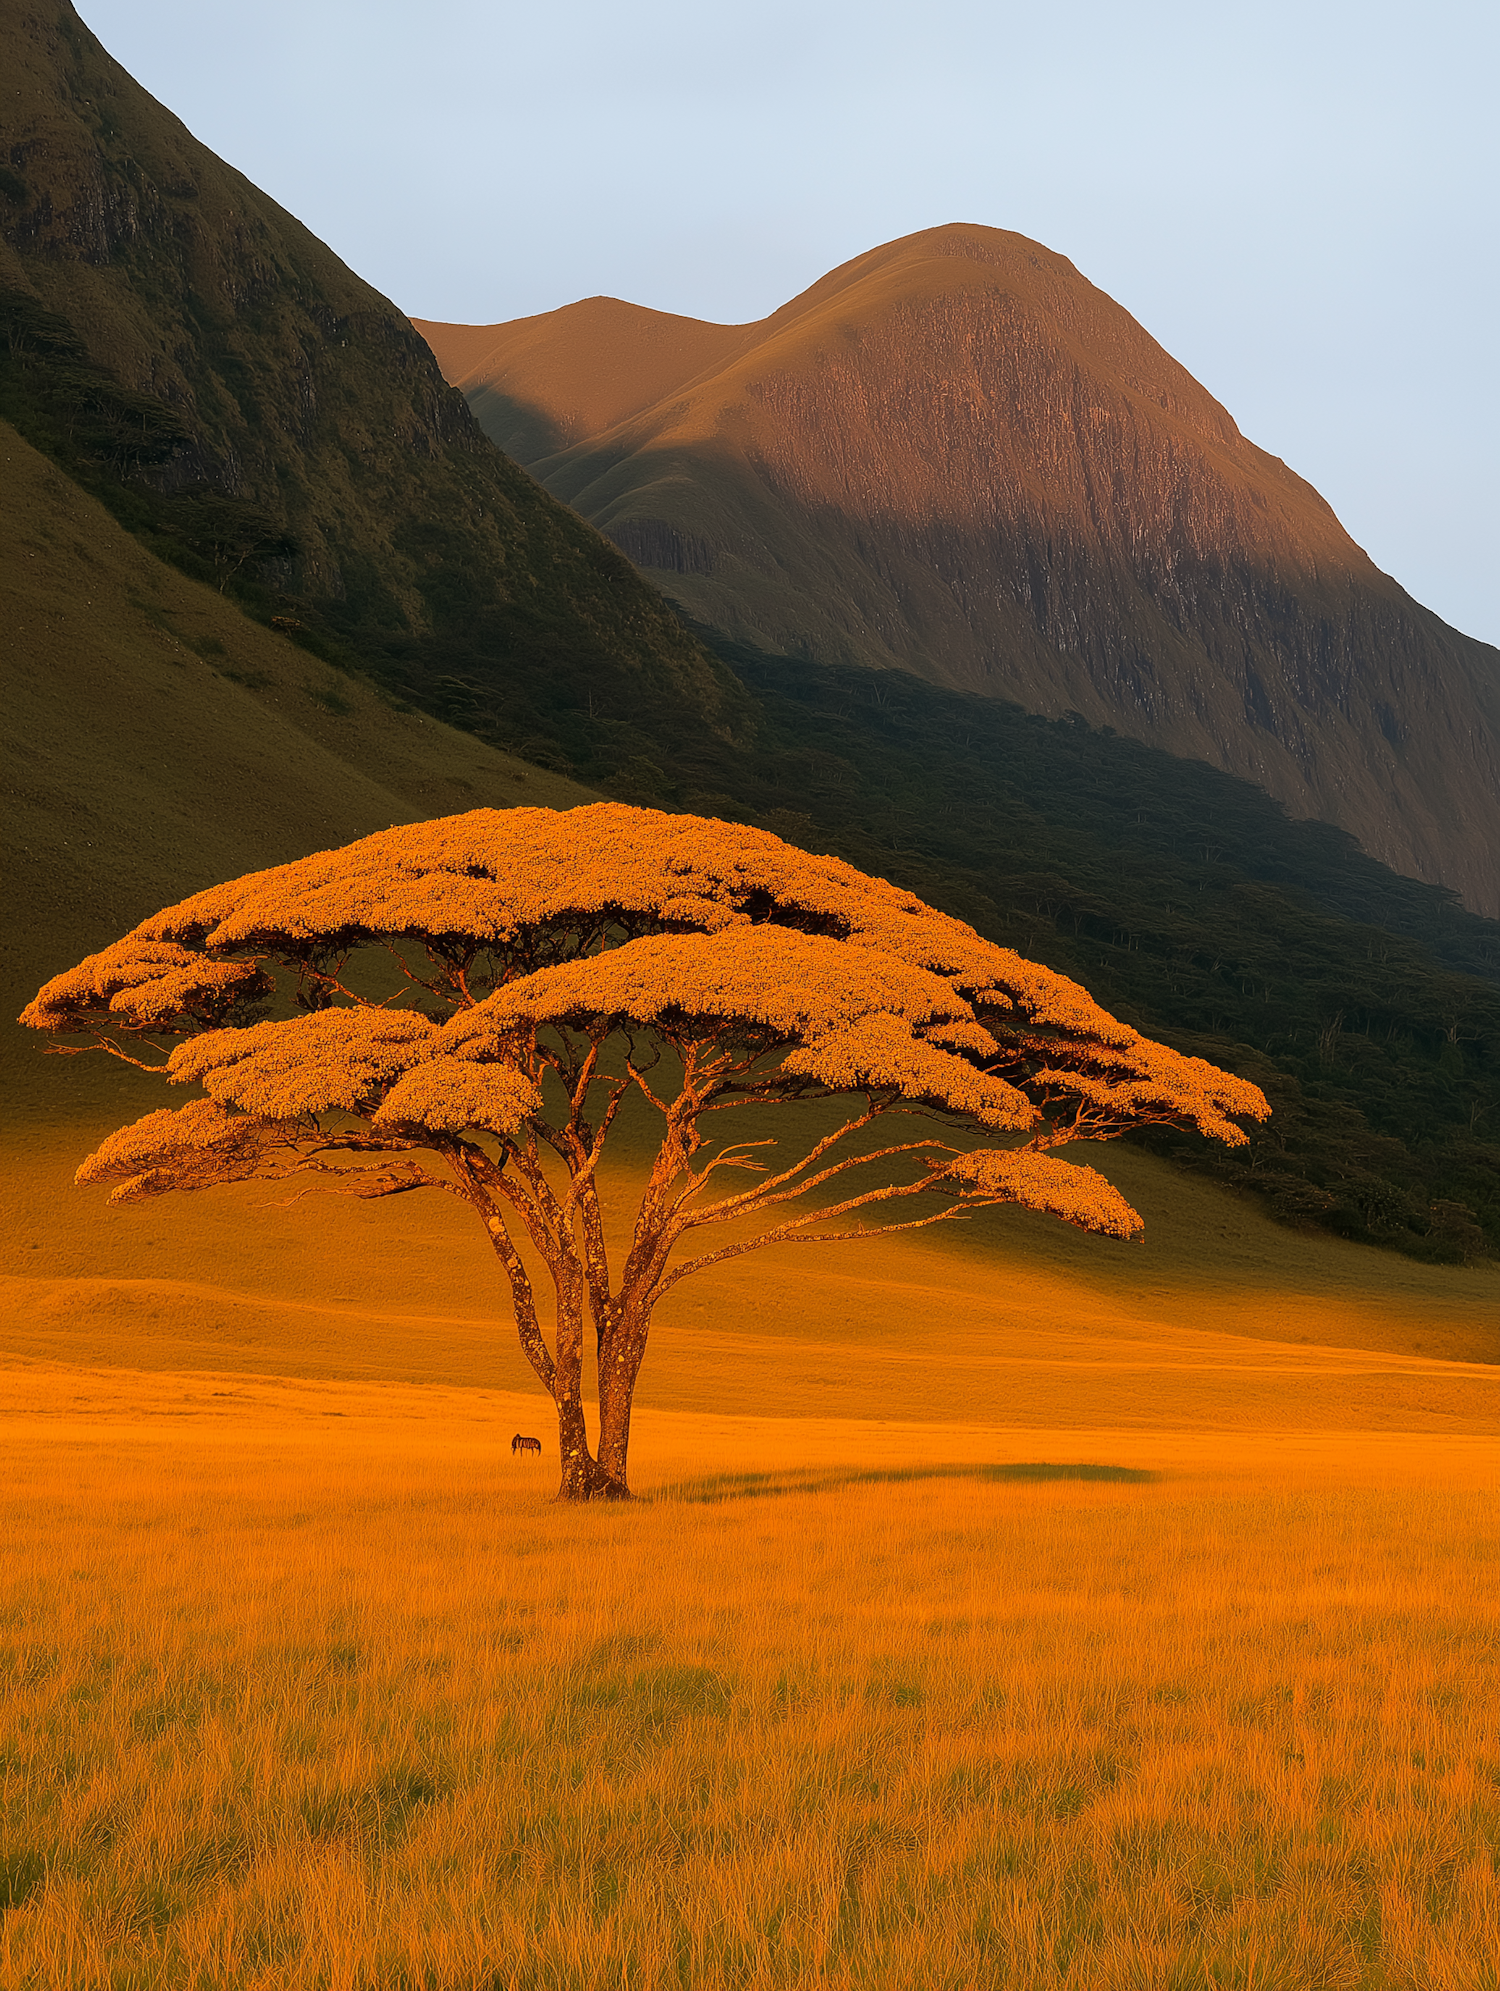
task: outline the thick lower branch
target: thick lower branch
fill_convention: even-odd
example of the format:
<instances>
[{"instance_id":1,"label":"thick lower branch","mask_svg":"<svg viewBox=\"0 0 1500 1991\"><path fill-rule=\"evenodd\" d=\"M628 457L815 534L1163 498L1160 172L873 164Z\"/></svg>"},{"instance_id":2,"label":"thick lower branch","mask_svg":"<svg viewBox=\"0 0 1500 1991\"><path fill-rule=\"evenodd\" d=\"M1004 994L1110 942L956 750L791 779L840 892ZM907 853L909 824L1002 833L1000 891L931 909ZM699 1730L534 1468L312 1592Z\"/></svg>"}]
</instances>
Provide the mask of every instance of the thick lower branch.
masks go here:
<instances>
[{"instance_id":1,"label":"thick lower branch","mask_svg":"<svg viewBox=\"0 0 1500 1991\"><path fill-rule=\"evenodd\" d=\"M541 1331L532 1284L521 1255L500 1214L478 1178L478 1159L458 1152L449 1156L466 1198L479 1216L491 1244L504 1269L511 1289L518 1338L530 1364L550 1396L556 1398L556 1366Z\"/></svg>"},{"instance_id":2,"label":"thick lower branch","mask_svg":"<svg viewBox=\"0 0 1500 1991\"><path fill-rule=\"evenodd\" d=\"M524 1264L499 1215L493 1212L485 1221L491 1244L505 1269L511 1287L518 1338L530 1364L550 1396L556 1396L556 1367L540 1328L533 1289Z\"/></svg>"}]
</instances>

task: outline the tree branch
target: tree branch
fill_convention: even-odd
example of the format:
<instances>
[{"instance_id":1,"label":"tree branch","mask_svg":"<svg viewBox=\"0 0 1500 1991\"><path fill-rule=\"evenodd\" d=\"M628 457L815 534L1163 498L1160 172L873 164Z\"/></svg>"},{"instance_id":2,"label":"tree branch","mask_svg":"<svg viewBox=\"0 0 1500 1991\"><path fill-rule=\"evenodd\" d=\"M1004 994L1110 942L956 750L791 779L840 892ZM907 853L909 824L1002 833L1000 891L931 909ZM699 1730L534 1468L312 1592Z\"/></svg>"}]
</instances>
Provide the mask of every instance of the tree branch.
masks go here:
<instances>
[{"instance_id":1,"label":"tree branch","mask_svg":"<svg viewBox=\"0 0 1500 1991\"><path fill-rule=\"evenodd\" d=\"M652 1304L684 1276L779 1242L821 1242L846 1241L908 1229L919 1228L968 1215L968 1209L956 1204L916 1220L868 1229L857 1228L852 1231L804 1235L808 1227L873 1204L933 1191L939 1178L930 1176L918 1183L873 1190L825 1210L819 1210L777 1226L749 1240L743 1240L685 1262L654 1281ZM975 1208L1001 1199L983 1199Z\"/></svg>"},{"instance_id":2,"label":"tree branch","mask_svg":"<svg viewBox=\"0 0 1500 1991\"><path fill-rule=\"evenodd\" d=\"M499 1211L481 1184L487 1177L504 1190L503 1172L494 1168L487 1157L465 1145L451 1157L464 1194L481 1219L489 1240L507 1275L512 1292L514 1316L522 1348L549 1396L555 1396L556 1365L541 1333L532 1285L519 1251Z\"/></svg>"},{"instance_id":3,"label":"tree branch","mask_svg":"<svg viewBox=\"0 0 1500 1991\"><path fill-rule=\"evenodd\" d=\"M795 1179L797 1171L789 1170L780 1178L773 1177L733 1197L686 1214L679 1227L679 1233L763 1211L811 1193L825 1183L853 1169L911 1154L927 1154L936 1147L944 1154L953 1154L959 1151L930 1139L917 1142L899 1144L865 1154L844 1157L800 1181ZM815 1154L806 1158L805 1164L816 1159Z\"/></svg>"},{"instance_id":4,"label":"tree branch","mask_svg":"<svg viewBox=\"0 0 1500 1991\"><path fill-rule=\"evenodd\" d=\"M167 1063L151 1064L131 1055L117 1042L91 1029L89 1034L94 1037L94 1043L86 1045L69 1045L48 1043L43 1048L45 1054L70 1056L90 1054L95 1051L103 1051L137 1069L159 1076L169 1076ZM159 1051L161 1046L152 1046Z\"/></svg>"},{"instance_id":5,"label":"tree branch","mask_svg":"<svg viewBox=\"0 0 1500 1991\"><path fill-rule=\"evenodd\" d=\"M802 1157L790 1167L739 1193L692 1215L686 1222L692 1226L713 1221L721 1221L752 1207L764 1207L769 1193L791 1183L848 1135L860 1131L874 1121L877 1109L871 1108L863 1114L847 1122L820 1140ZM673 1209L679 1209L697 1193L699 1178L694 1176L690 1187L676 1201ZM814 1185L808 1180L794 1192L799 1194ZM753 1144L776 1146L775 1140Z\"/></svg>"},{"instance_id":6,"label":"tree branch","mask_svg":"<svg viewBox=\"0 0 1500 1991\"><path fill-rule=\"evenodd\" d=\"M429 1174L413 1163L398 1164L384 1169L334 1169L308 1156L279 1174L263 1176L262 1180L284 1182L309 1173L329 1176L352 1186L340 1188L312 1185L285 1199L272 1199L258 1206L265 1208L288 1208L312 1195L338 1195L368 1200L429 1188L466 1199L456 1185Z\"/></svg>"}]
</instances>

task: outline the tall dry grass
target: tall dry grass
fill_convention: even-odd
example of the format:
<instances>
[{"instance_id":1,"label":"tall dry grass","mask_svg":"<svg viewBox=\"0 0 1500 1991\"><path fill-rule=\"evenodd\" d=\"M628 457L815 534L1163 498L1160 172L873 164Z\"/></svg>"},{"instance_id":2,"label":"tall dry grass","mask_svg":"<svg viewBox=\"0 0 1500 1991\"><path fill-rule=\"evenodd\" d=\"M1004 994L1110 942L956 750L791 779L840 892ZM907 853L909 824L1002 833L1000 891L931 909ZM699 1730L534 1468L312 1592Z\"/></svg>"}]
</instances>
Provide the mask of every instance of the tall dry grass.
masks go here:
<instances>
[{"instance_id":1,"label":"tall dry grass","mask_svg":"<svg viewBox=\"0 0 1500 1991\"><path fill-rule=\"evenodd\" d=\"M1386 1484L1348 1447L1341 1465L1183 1467L1143 1478L864 1478L830 1465L802 1492L790 1475L684 1487L624 1511L558 1511L547 1472L433 1433L401 1443L346 1427L317 1445L229 1427L183 1439L106 1430L20 1445L5 1483L0 1981L7 1987L306 1987L480 1991L645 1987L1086 1987L1088 1991L1374 1987L1483 1991L1500 1981L1500 1779L1492 1494L1443 1477L1443 1458ZM750 1473L763 1450L747 1420L732 1468Z\"/></svg>"}]
</instances>

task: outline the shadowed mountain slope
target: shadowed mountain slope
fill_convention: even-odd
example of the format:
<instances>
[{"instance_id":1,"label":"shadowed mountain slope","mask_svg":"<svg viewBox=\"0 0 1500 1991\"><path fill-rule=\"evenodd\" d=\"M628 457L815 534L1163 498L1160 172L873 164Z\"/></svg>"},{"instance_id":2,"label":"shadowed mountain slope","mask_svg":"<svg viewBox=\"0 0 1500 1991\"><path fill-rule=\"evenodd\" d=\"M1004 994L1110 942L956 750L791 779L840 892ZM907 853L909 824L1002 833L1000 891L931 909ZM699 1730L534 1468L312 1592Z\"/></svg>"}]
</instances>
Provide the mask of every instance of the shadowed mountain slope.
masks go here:
<instances>
[{"instance_id":1,"label":"shadowed mountain slope","mask_svg":"<svg viewBox=\"0 0 1500 1991\"><path fill-rule=\"evenodd\" d=\"M1017 234L959 225L911 236L853 260L758 325L714 326L599 297L505 326L418 325L486 429L699 619L772 653L906 670L1055 716L1069 712L1256 781L1298 814L1338 822L1393 868L1457 889L1477 910L1500 911L1500 653L1449 628L1372 565L1311 486L1241 436L1229 414L1128 315L1059 256Z\"/></svg>"},{"instance_id":2,"label":"shadowed mountain slope","mask_svg":"<svg viewBox=\"0 0 1500 1991\"><path fill-rule=\"evenodd\" d=\"M442 672L445 637L456 628L484 647L494 699L503 703L510 659L544 671L568 700L618 682L621 698L671 703L686 724L721 730L743 706L735 684L612 547L491 445L405 318L279 206L203 146L115 63L64 0L8 0L0 16L0 114L8 162L0 181L0 356L5 376L2 412L161 553L240 594L267 619L276 609L367 656L392 655L413 685Z\"/></svg>"}]
</instances>

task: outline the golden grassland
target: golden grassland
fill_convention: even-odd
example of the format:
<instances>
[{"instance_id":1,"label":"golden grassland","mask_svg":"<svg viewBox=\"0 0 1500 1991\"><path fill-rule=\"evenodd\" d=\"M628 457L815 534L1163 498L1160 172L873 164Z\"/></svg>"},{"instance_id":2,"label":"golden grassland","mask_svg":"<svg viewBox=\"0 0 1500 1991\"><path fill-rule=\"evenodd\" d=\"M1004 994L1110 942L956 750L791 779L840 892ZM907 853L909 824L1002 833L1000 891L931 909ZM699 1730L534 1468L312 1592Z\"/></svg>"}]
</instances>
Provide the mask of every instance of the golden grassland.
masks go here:
<instances>
[{"instance_id":1,"label":"golden grassland","mask_svg":"<svg viewBox=\"0 0 1500 1991\"><path fill-rule=\"evenodd\" d=\"M1102 1159L1148 1219L1139 1245L1086 1239L1017 1212L853 1251L779 1252L679 1288L646 1358L627 1510L558 1509L550 1409L515 1348L486 1250L446 1199L270 1208L254 1186L113 1211L65 1183L94 1131L38 1131L11 1157L12 1277L0 1291L2 1507L0 1987L511 1991L511 1987L1085 1987L1102 1991L1493 1991L1500 1945L1496 1506L1500 1284L1491 1272L1418 1267L1279 1231L1248 1206L1119 1148ZM511 1458L516 1429L544 1439L542 1463Z\"/></svg>"},{"instance_id":2,"label":"golden grassland","mask_svg":"<svg viewBox=\"0 0 1500 1991\"><path fill-rule=\"evenodd\" d=\"M549 1467L510 1458L508 1433L537 1426L534 1400L501 1392L34 1367L7 1377L3 1881L0 1980L7 1986L692 1986L1486 1987L1500 1955L1494 1448L1484 1437L1096 1432L641 1413L637 1504L625 1511L555 1509Z\"/></svg>"},{"instance_id":3,"label":"golden grassland","mask_svg":"<svg viewBox=\"0 0 1500 1991\"><path fill-rule=\"evenodd\" d=\"M1117 1142L1066 1151L1101 1169L1145 1217L1145 1234L1125 1245L1013 1208L979 1213L961 1223L856 1246L785 1248L684 1281L658 1311L640 1399L659 1408L1058 1423L1057 1402L1068 1402L1067 1423L1201 1426L1215 1395L1214 1417L1234 1423L1410 1428L1413 1416L1467 1429L1492 1412L1500 1374L1500 1268L1436 1268L1272 1224L1253 1200L1236 1197ZM451 1199L430 1194L374 1203L318 1196L287 1205L284 1191L259 1183L111 1209L100 1191L73 1189L72 1172L113 1123L98 1121L0 1132L0 1189L11 1233L0 1303L5 1348L31 1359L537 1389L511 1328L505 1284L475 1217ZM116 1119L127 1120L186 1094L122 1070ZM88 1060L37 1059L56 1095L114 1076ZM640 1177L631 1149L604 1182L606 1212L617 1229ZM1180 1415L1162 1384L1168 1372L1188 1391Z\"/></svg>"}]
</instances>

